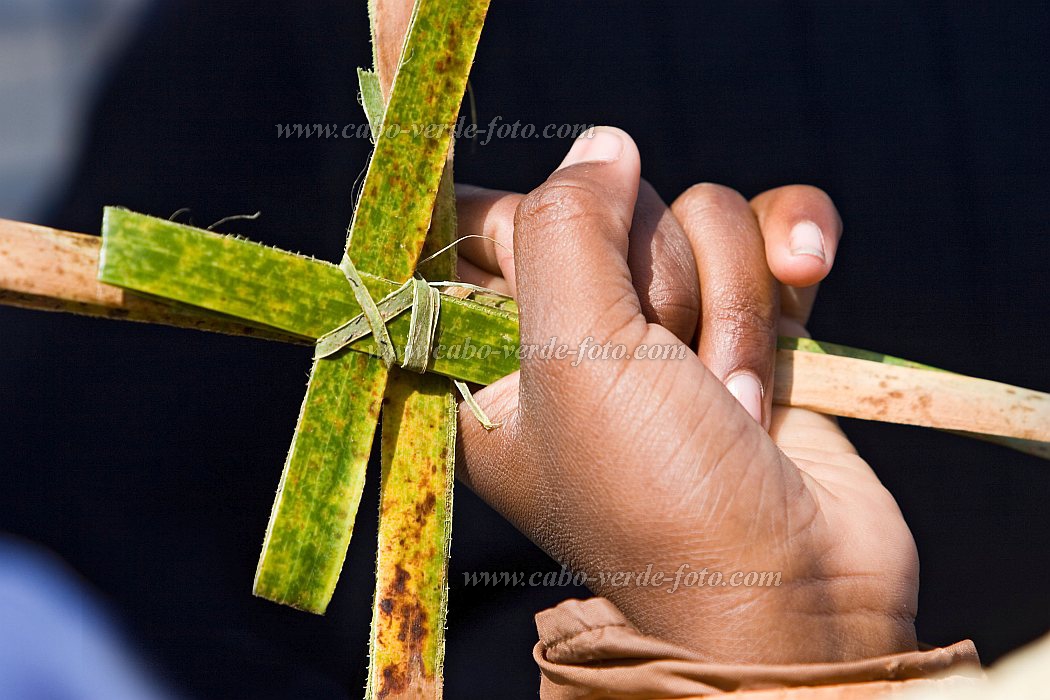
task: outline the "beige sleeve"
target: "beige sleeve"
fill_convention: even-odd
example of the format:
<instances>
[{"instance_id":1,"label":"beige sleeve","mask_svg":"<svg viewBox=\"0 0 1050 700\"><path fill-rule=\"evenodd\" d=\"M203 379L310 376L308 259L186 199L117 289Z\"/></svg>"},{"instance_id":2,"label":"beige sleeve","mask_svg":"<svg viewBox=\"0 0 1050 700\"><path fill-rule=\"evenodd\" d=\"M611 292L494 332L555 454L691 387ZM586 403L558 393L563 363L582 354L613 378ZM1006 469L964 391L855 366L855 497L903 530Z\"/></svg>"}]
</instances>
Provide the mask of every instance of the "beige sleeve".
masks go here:
<instances>
[{"instance_id":1,"label":"beige sleeve","mask_svg":"<svg viewBox=\"0 0 1050 700\"><path fill-rule=\"evenodd\" d=\"M737 696L758 699L825 700L883 697L911 687L933 684L973 685L983 674L974 644L967 640L945 647L848 662L786 665L735 665L708 662L687 649L643 635L633 627L611 602L601 597L584 600L569 600L536 615L539 638L533 653L542 673L541 700L595 700L602 698L656 699L661 698L691 698L749 690Z\"/></svg>"}]
</instances>

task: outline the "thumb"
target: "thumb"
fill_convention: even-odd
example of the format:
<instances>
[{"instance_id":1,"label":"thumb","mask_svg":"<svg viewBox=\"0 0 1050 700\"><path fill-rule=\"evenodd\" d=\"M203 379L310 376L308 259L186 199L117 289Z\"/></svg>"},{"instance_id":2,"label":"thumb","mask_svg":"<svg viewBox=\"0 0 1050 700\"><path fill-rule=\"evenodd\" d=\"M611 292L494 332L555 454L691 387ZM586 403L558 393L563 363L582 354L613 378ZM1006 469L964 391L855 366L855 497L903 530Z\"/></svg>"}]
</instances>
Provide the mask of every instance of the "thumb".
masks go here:
<instances>
[{"instance_id":1,"label":"thumb","mask_svg":"<svg viewBox=\"0 0 1050 700\"><path fill-rule=\"evenodd\" d=\"M526 533L536 532L530 523L537 510L533 505L551 485L527 454L538 445L532 440L522 438L522 411L550 421L555 413L566 419L581 408L575 404L593 394L599 382L588 382L579 371L571 377L579 346L588 336L600 345L615 338L618 343L636 343L624 330L633 325L642 335L647 327L628 267L628 238L639 188L640 160L635 143L621 130L601 126L580 136L558 169L541 186L522 199L516 210L514 230L514 263L517 280L521 350L521 370L481 390L474 398L502 427L489 433L471 416L461 409L459 475L485 500ZM549 356L545 349L552 340L566 354ZM585 363L597 367L613 363Z\"/></svg>"},{"instance_id":2,"label":"thumb","mask_svg":"<svg viewBox=\"0 0 1050 700\"><path fill-rule=\"evenodd\" d=\"M622 130L599 126L581 136L549 179L521 201L516 212L514 244L522 347L522 381L528 383L536 355L542 356L543 375L560 374L559 368L575 368L580 349L611 341L629 344L641 338L647 327L628 267L628 239L639 189L640 157L633 140ZM562 348L561 358L537 351L553 342L554 348Z\"/></svg>"}]
</instances>

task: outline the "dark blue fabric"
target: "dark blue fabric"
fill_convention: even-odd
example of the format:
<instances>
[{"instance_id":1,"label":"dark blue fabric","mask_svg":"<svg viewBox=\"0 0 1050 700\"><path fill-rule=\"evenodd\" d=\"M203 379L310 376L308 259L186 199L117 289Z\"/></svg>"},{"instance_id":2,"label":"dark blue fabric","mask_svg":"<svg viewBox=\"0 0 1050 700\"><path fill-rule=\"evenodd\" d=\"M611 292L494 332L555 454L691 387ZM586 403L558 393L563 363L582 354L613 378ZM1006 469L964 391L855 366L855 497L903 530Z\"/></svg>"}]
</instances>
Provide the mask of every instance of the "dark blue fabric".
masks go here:
<instances>
[{"instance_id":1,"label":"dark blue fabric","mask_svg":"<svg viewBox=\"0 0 1050 700\"><path fill-rule=\"evenodd\" d=\"M0 695L1 700L165 700L172 697L158 686L113 628L111 621L81 581L53 557L25 543L0 536Z\"/></svg>"}]
</instances>

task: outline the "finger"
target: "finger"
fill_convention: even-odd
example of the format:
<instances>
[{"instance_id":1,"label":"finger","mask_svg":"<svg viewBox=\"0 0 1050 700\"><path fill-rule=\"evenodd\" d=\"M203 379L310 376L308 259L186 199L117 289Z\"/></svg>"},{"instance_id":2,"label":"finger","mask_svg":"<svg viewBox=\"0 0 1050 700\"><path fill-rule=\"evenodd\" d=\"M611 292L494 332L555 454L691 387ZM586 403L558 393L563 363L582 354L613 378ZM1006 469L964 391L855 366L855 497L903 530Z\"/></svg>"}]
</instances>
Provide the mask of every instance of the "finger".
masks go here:
<instances>
[{"instance_id":1,"label":"finger","mask_svg":"<svg viewBox=\"0 0 1050 700\"><path fill-rule=\"evenodd\" d=\"M556 343L576 347L584 337L603 338L622 335L624 327L633 323L647 328L627 265L628 239L638 187L640 164L637 150L631 138L618 129L600 128L577 139L565 160L543 185L521 199L512 227L518 287L520 335L523 348L542 346L554 335ZM549 362L524 355L521 370L476 393L475 398L489 416L504 425L487 432L469 412L460 409L460 450L463 458L458 473L481 497L522 528L537 498L541 498L547 482L541 475L522 472L523 466L538 462L523 454L534 446L518 439L519 425L528 411L518 406L535 405L534 414L549 419L551 413L577 417L594 408L581 382L579 391L566 390L565 371L573 356ZM486 218L483 194L467 192L469 226L483 225ZM591 384L590 394L602 389Z\"/></svg>"},{"instance_id":2,"label":"finger","mask_svg":"<svg viewBox=\"0 0 1050 700\"><path fill-rule=\"evenodd\" d=\"M752 200L751 205L758 219L765 242L767 262L775 277L790 288L783 290L781 313L803 325L808 319L816 293L816 285L827 275L833 265L842 232L842 221L830 197L820 189L808 186L794 185L773 189L759 195Z\"/></svg>"},{"instance_id":3,"label":"finger","mask_svg":"<svg viewBox=\"0 0 1050 700\"><path fill-rule=\"evenodd\" d=\"M628 265L646 320L665 326L684 342L690 342L694 335L699 313L699 290L692 253L687 238L667 206L649 183L642 180L629 237ZM486 236L461 240L458 250L461 256L460 279L513 295L513 232L515 211L523 195L459 184L457 191L458 236Z\"/></svg>"},{"instance_id":4,"label":"finger","mask_svg":"<svg viewBox=\"0 0 1050 700\"><path fill-rule=\"evenodd\" d=\"M457 275L459 280L466 283L483 287L508 296L513 296L513 290L501 275L491 273L476 266L468 260L461 258L457 258Z\"/></svg>"},{"instance_id":5,"label":"finger","mask_svg":"<svg viewBox=\"0 0 1050 700\"><path fill-rule=\"evenodd\" d=\"M640 158L634 142L624 131L609 127L596 127L577 139L562 163L545 183L522 199L517 211L514 238L521 341L526 346L540 347L552 337L572 353L585 343L622 342L633 348L648 328L633 286L627 261L628 241L639 186ZM559 380L569 362L532 361L526 356L522 363L522 382ZM589 367L597 363L582 363Z\"/></svg>"},{"instance_id":6,"label":"finger","mask_svg":"<svg viewBox=\"0 0 1050 700\"><path fill-rule=\"evenodd\" d=\"M688 345L694 337L699 316L699 287L694 259L688 238L675 217L654 188L647 181L641 180L629 238L628 266L646 321L664 326Z\"/></svg>"},{"instance_id":7,"label":"finger","mask_svg":"<svg viewBox=\"0 0 1050 700\"><path fill-rule=\"evenodd\" d=\"M636 345L638 340L626 337L631 326L644 333L647 328L627 265L628 239L638 189L640 164L637 148L626 134L617 129L599 128L577 140L565 160L545 183L521 200L513 227L522 349L546 346L552 337L558 347L575 353L587 339L598 346L608 341ZM467 412L460 410L461 476L476 493L524 531L536 535L536 512L541 512L547 491L560 486L536 471L545 460L529 457L529 452L547 447L534 440L520 440L519 435L546 425L586 425L600 396L607 394L615 376L611 362L585 362L573 368L576 354L547 356L525 352L519 371L478 392L474 397L490 417L504 424L497 430L487 431Z\"/></svg>"},{"instance_id":8,"label":"finger","mask_svg":"<svg viewBox=\"0 0 1050 700\"><path fill-rule=\"evenodd\" d=\"M762 426L768 427L770 418L778 307L776 282L767 266L762 236L755 216L746 200L733 190L718 185L700 184L689 189L672 204L672 210L683 228L692 246L700 281L701 307L701 327L698 350L699 358Z\"/></svg>"},{"instance_id":9,"label":"finger","mask_svg":"<svg viewBox=\"0 0 1050 700\"><path fill-rule=\"evenodd\" d=\"M457 249L459 255L476 267L490 274L503 277L510 288L514 288L515 275L513 261L513 247L514 215L523 195L516 193L486 189L458 183L456 187L458 237L471 236L481 236L485 238L467 238L459 242Z\"/></svg>"}]
</instances>

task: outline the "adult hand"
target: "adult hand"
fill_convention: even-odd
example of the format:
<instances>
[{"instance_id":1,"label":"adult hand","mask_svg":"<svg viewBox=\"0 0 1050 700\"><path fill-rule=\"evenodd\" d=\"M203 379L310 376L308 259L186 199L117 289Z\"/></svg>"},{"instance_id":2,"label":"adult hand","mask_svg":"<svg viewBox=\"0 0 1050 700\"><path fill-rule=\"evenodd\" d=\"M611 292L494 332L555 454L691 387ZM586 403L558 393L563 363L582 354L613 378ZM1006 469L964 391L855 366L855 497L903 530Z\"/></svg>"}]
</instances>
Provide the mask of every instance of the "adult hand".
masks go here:
<instances>
[{"instance_id":1,"label":"adult hand","mask_svg":"<svg viewBox=\"0 0 1050 700\"><path fill-rule=\"evenodd\" d=\"M776 330L800 335L812 304L813 288L832 264L841 224L827 196L811 188L780 188L747 202L729 189L704 184L690 189L668 209L640 176L640 156L631 138L617 129L601 128L576 141L565 160L541 187L526 196L460 188L460 233L489 235L508 249L474 238L461 244L464 278L514 293L519 302L522 345L541 347L552 339L578 355L525 354L520 371L478 392L475 397L502 428L487 433L466 409L461 411L461 478L556 560L588 575L591 588L612 600L641 631L691 647L715 661L783 663L845 660L914 649L918 564L913 540L894 500L829 416L769 405ZM781 586L680 586L668 593L682 567L730 575L736 572L781 572ZM663 585L612 585L614 572L643 572L649 567L668 576ZM680 359L636 359L638 349L654 347ZM596 345L624 349L592 360L585 348Z\"/></svg>"}]
</instances>

